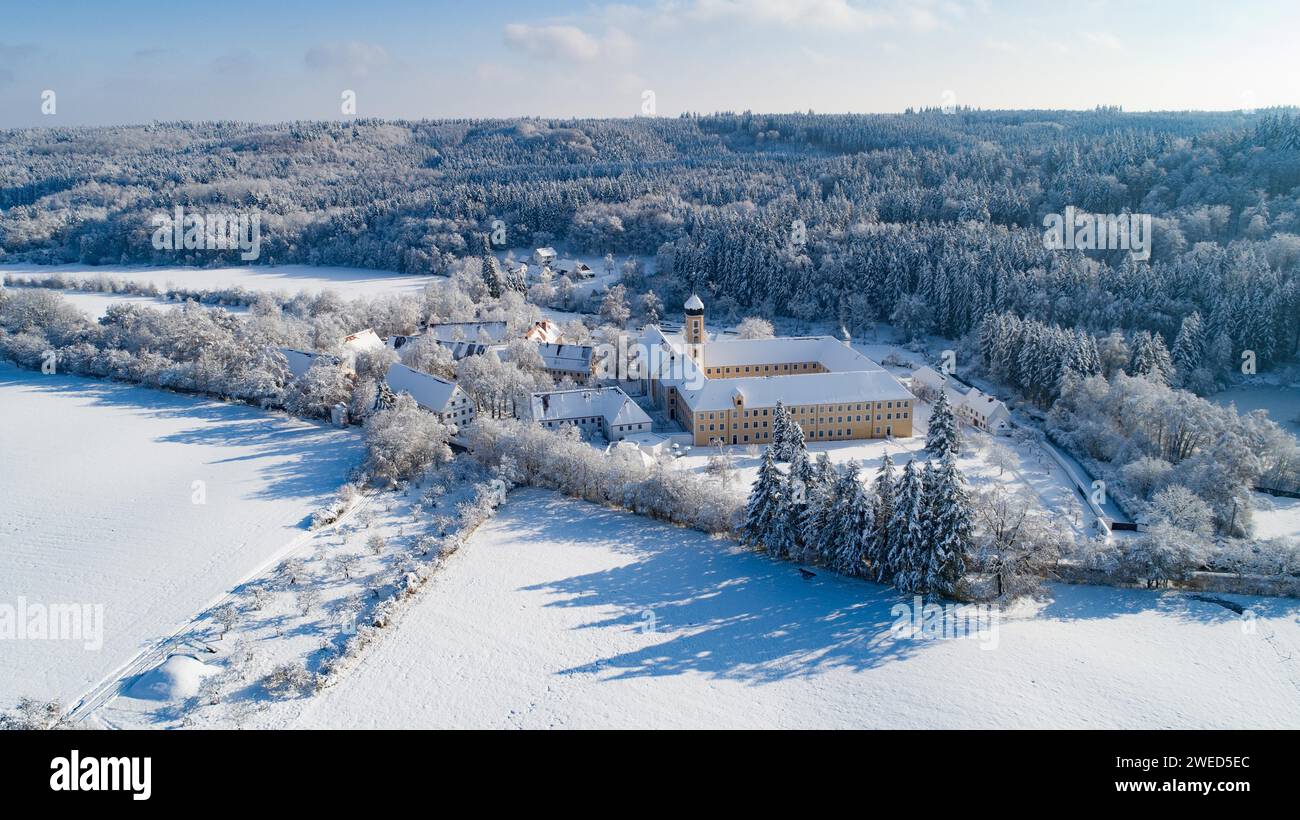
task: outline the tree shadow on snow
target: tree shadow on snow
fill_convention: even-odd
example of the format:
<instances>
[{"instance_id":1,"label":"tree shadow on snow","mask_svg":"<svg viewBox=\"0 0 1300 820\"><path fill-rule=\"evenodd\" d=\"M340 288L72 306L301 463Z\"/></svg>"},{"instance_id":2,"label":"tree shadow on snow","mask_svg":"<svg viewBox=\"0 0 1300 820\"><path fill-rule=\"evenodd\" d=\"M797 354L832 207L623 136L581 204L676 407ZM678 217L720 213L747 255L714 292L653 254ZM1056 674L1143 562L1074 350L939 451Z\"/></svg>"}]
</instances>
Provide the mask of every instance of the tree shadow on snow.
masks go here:
<instances>
[{"instance_id":1,"label":"tree shadow on snow","mask_svg":"<svg viewBox=\"0 0 1300 820\"><path fill-rule=\"evenodd\" d=\"M520 493L504 511L520 541L543 540L566 543L576 549L613 547L631 560L620 567L550 581L523 588L556 596L546 607L615 609L618 614L595 619L579 628L646 630L653 616L654 645L567 670L560 674L600 672L615 679L693 673L757 683L816 675L832 668L867 669L902 658L924 647L924 641L892 639L889 627L897 620L889 608L911 599L881 585L840 577L819 569L814 579L802 579L795 563L773 560L737 547L734 542L552 495Z\"/></svg>"}]
</instances>

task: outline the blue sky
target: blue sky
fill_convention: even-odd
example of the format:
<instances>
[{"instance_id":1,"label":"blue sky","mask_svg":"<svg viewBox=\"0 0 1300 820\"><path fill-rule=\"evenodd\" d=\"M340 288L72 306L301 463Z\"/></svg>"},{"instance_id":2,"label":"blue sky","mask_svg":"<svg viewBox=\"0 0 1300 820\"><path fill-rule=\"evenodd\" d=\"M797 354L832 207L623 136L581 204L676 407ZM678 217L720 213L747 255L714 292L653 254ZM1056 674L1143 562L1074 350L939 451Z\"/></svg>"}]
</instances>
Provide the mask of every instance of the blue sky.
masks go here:
<instances>
[{"instance_id":1,"label":"blue sky","mask_svg":"<svg viewBox=\"0 0 1300 820\"><path fill-rule=\"evenodd\" d=\"M969 105L987 108L1082 108L1115 103L1131 110L1257 108L1300 101L1300 2L1259 2L940 0L647 0L643 2L409 2L398 0L283 2L220 0L211 3L45 2L6 7L0 27L0 127L130 123L177 119L341 119L341 92L355 91L357 115L407 118L510 115L629 116L641 114L646 91L654 91L655 114L724 110L898 111L909 106ZM48 89L57 95L54 115L41 114L41 94Z\"/></svg>"}]
</instances>

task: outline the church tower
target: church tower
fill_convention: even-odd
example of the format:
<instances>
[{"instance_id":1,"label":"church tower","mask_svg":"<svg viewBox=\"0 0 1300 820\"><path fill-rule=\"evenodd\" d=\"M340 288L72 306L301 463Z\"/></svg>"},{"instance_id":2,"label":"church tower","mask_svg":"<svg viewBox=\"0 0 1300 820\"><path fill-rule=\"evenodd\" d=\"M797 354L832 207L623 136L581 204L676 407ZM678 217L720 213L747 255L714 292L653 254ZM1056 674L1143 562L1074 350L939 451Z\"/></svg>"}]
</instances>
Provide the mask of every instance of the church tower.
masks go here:
<instances>
[{"instance_id":1,"label":"church tower","mask_svg":"<svg viewBox=\"0 0 1300 820\"><path fill-rule=\"evenodd\" d=\"M700 368L704 368L704 347L706 339L704 324L704 306L698 295L692 294L685 304L684 337L688 353Z\"/></svg>"}]
</instances>

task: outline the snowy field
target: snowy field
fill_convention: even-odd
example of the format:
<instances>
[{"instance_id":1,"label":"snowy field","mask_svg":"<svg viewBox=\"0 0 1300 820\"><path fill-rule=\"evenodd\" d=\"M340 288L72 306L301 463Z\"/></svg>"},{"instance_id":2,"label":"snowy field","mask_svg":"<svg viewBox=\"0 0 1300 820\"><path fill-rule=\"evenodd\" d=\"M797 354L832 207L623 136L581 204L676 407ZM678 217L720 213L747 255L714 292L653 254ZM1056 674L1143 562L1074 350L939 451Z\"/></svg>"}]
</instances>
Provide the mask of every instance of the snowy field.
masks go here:
<instances>
[{"instance_id":1,"label":"snowy field","mask_svg":"<svg viewBox=\"0 0 1300 820\"><path fill-rule=\"evenodd\" d=\"M1300 436L1300 385L1284 386L1269 384L1262 384L1257 386L1237 387L1215 394L1209 397L1215 404L1226 406L1231 403L1236 405L1237 411L1243 414L1262 409L1268 412L1269 418L1295 435Z\"/></svg>"},{"instance_id":2,"label":"snowy field","mask_svg":"<svg viewBox=\"0 0 1300 820\"><path fill-rule=\"evenodd\" d=\"M183 303L145 296L137 296L126 294L55 290L65 301L96 319L105 315L109 307L115 304L133 304L145 307L179 309ZM241 306L220 306L226 311L236 314L244 314L248 312L248 308Z\"/></svg>"},{"instance_id":3,"label":"snowy field","mask_svg":"<svg viewBox=\"0 0 1300 820\"><path fill-rule=\"evenodd\" d=\"M1291 538L1300 543L1300 499L1270 496L1262 493L1254 493L1251 497L1253 507L1252 518L1254 526L1253 536L1260 539Z\"/></svg>"},{"instance_id":4,"label":"snowy field","mask_svg":"<svg viewBox=\"0 0 1300 820\"><path fill-rule=\"evenodd\" d=\"M911 601L885 588L824 573L805 581L793 565L744 551L732 543L541 491L518 490L500 514L477 532L401 622L336 686L309 700L300 716L284 725L303 727L450 727L521 728L664 727L1060 727L1083 728L1194 727L1300 728L1300 602L1233 596L1257 615L1252 625L1222 606L1180 593L1055 586L1049 604L999 623L995 639L925 640L891 636L892 607Z\"/></svg>"},{"instance_id":5,"label":"snowy field","mask_svg":"<svg viewBox=\"0 0 1300 820\"><path fill-rule=\"evenodd\" d=\"M18 279L26 274L37 278L58 273L65 273L83 278L99 276L154 284L161 288L170 285L190 289L211 289L238 286L257 291L281 291L291 294L301 291L311 292L332 290L344 297L375 296L397 293L419 293L434 275L411 275L363 269L293 265L201 268L187 267L99 266L73 265L49 266L28 264L24 265L0 265L0 277L7 273Z\"/></svg>"},{"instance_id":6,"label":"snowy field","mask_svg":"<svg viewBox=\"0 0 1300 820\"><path fill-rule=\"evenodd\" d=\"M88 652L78 640L0 640L0 705L7 709L20 695L73 700L134 656L149 643L167 635L234 584L270 560L302 533L306 518L335 492L362 455L358 434L271 415L249 407L105 381L35 373L0 364L0 568L0 603L103 605L103 647ZM196 481L203 482L204 504L195 503Z\"/></svg>"}]
</instances>

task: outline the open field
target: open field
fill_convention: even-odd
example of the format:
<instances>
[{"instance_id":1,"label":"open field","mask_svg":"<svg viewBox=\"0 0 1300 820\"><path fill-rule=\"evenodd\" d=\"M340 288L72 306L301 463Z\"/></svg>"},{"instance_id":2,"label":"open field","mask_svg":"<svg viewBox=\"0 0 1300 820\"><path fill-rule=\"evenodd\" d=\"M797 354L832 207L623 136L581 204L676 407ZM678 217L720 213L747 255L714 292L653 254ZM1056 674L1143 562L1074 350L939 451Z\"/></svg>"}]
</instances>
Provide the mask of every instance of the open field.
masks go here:
<instances>
[{"instance_id":1,"label":"open field","mask_svg":"<svg viewBox=\"0 0 1300 820\"><path fill-rule=\"evenodd\" d=\"M257 291L281 291L291 294L301 291L315 292L329 289L347 298L395 293L417 293L435 276L429 275L410 275L364 269L297 265L198 268L188 267L101 266L71 265L53 266L0 264L0 277L6 273L18 279L26 275L38 277L59 273L65 273L81 278L105 277L154 284L161 288L170 285L182 288L199 290L238 286Z\"/></svg>"},{"instance_id":2,"label":"open field","mask_svg":"<svg viewBox=\"0 0 1300 820\"><path fill-rule=\"evenodd\" d=\"M805 581L791 564L771 561L728 542L541 491L520 490L445 569L395 631L386 635L349 677L310 701L292 725L304 727L918 727L1300 727L1300 627L1295 600L1234 597L1258 616L1252 632L1228 609L1181 594L1056 585L1046 606L1007 618L980 639L930 640L892 637L893 606L912 602L885 587L826 574Z\"/></svg>"},{"instance_id":3,"label":"open field","mask_svg":"<svg viewBox=\"0 0 1300 820\"><path fill-rule=\"evenodd\" d=\"M71 700L111 673L151 641L166 635L302 534L308 514L328 500L360 458L359 434L294 420L248 407L107 381L39 374L0 364L0 499L0 603L103 605L103 647L89 651L77 640L11 640L0 644L5 674L0 676L0 700L6 707L22 695Z\"/></svg>"}]
</instances>

